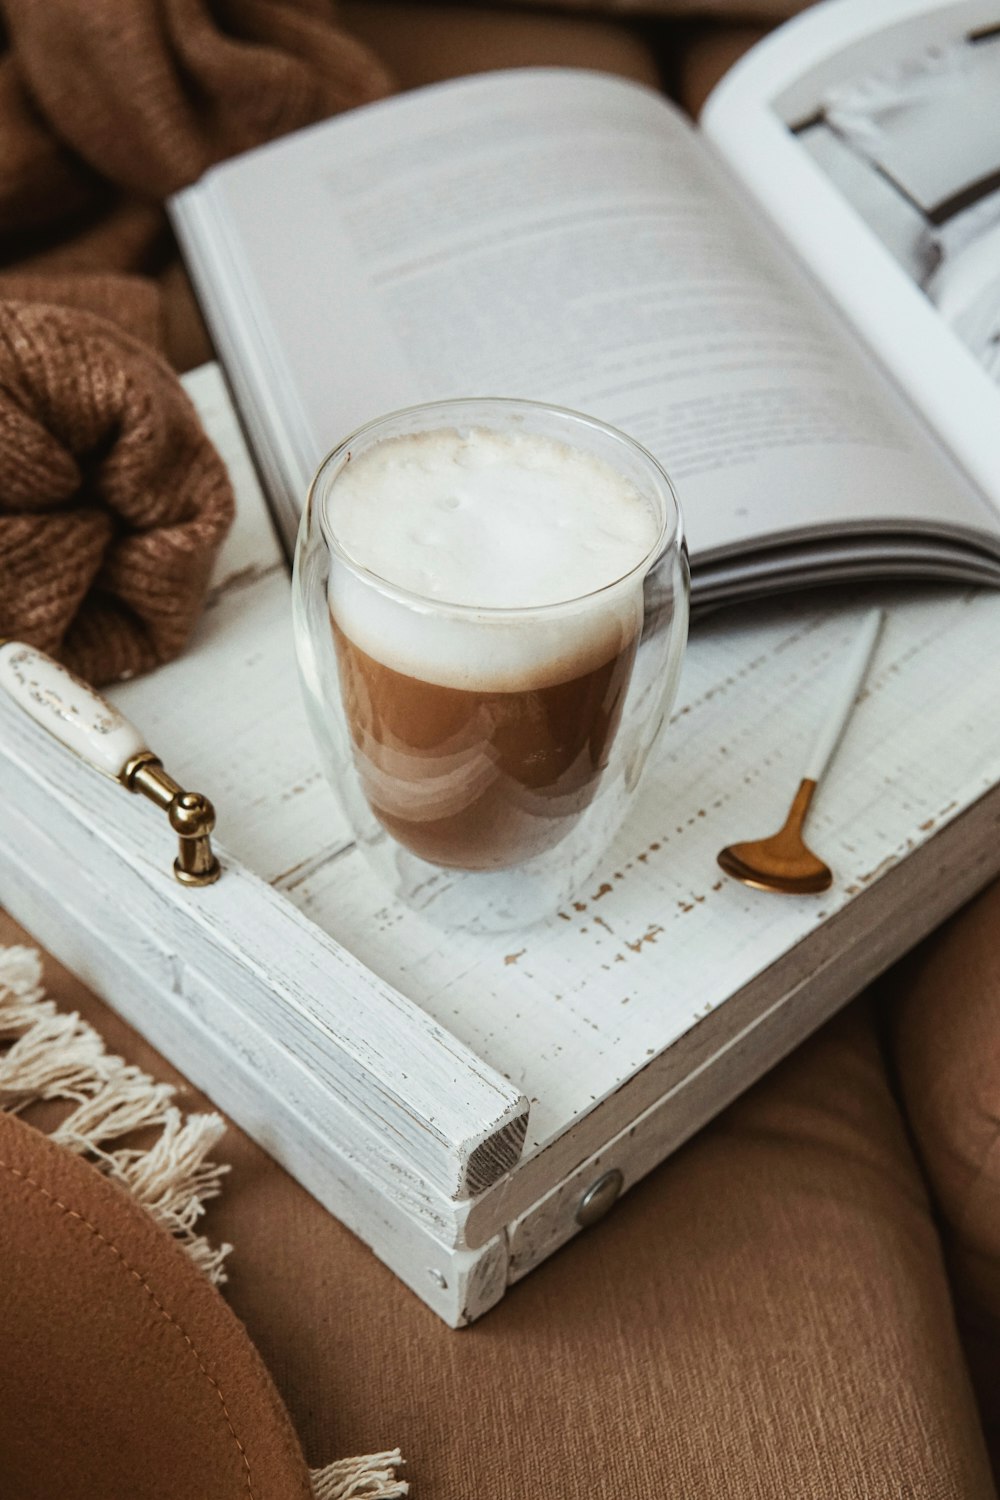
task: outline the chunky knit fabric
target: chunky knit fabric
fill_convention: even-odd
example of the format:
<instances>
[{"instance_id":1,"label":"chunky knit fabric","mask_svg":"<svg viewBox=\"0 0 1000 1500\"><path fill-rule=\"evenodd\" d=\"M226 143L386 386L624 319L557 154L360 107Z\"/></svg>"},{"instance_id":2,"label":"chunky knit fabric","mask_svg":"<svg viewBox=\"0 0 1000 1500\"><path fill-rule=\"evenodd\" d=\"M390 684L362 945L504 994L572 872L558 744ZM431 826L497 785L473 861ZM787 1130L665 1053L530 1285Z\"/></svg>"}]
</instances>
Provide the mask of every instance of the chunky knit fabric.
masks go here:
<instances>
[{"instance_id":1,"label":"chunky knit fabric","mask_svg":"<svg viewBox=\"0 0 1000 1500\"><path fill-rule=\"evenodd\" d=\"M7 49L0 57L0 262L38 271L121 270L159 276L172 251L160 205L167 195L197 179L213 162L386 93L389 79L371 53L337 26L331 0L0 0L0 34L6 33Z\"/></svg>"},{"instance_id":2,"label":"chunky knit fabric","mask_svg":"<svg viewBox=\"0 0 1000 1500\"><path fill-rule=\"evenodd\" d=\"M332 0L147 0L139 5L116 0L3 0L2 8L17 70L34 109L59 141L76 155L74 181L81 182L88 167L105 181L149 199L160 199L201 175L215 161L376 96L386 88L385 75L370 53L336 26ZM55 163L50 154L49 169L66 168L65 156Z\"/></svg>"},{"instance_id":3,"label":"chunky knit fabric","mask_svg":"<svg viewBox=\"0 0 1000 1500\"><path fill-rule=\"evenodd\" d=\"M0 637L24 639L52 653L95 685L131 676L174 657L184 646L201 606L212 562L233 515L233 499L226 472L172 370L149 348L106 319L84 312L39 303L0 302Z\"/></svg>"},{"instance_id":4,"label":"chunky knit fabric","mask_svg":"<svg viewBox=\"0 0 1000 1500\"><path fill-rule=\"evenodd\" d=\"M389 78L371 53L337 25L333 0L0 0L0 296L34 297L38 277L57 277L44 300L63 302L67 273L129 273L145 277L157 301L156 328L171 363L183 370L210 358L212 351L161 207L165 196L197 179L213 162L387 93ZM32 275L32 291L17 284L24 272Z\"/></svg>"}]
</instances>

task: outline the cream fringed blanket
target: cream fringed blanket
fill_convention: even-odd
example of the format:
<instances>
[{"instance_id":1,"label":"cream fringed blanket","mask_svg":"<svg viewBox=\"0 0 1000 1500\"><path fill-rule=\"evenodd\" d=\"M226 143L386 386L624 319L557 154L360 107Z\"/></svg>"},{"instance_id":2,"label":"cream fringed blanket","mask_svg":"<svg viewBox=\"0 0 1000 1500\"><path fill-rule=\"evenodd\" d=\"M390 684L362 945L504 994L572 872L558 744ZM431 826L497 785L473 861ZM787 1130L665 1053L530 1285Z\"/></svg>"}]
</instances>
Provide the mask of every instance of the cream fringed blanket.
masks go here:
<instances>
[{"instance_id":1,"label":"cream fringed blanket","mask_svg":"<svg viewBox=\"0 0 1000 1500\"><path fill-rule=\"evenodd\" d=\"M173 1101L176 1091L172 1085L159 1083L118 1056L109 1055L99 1034L76 1014L60 1012L43 991L39 953L26 947L0 948L0 1044L9 1044L0 1056L0 1108L18 1113L40 1102L69 1104L71 1109L47 1134L61 1146L82 1156L127 1190L183 1247L214 1284L225 1282L223 1263L231 1245L212 1246L197 1228L206 1202L218 1195L227 1166L210 1163L208 1155L226 1128L219 1114L184 1115ZM117 1145L124 1137L155 1129L158 1137L141 1150Z\"/></svg>"},{"instance_id":2,"label":"cream fringed blanket","mask_svg":"<svg viewBox=\"0 0 1000 1500\"><path fill-rule=\"evenodd\" d=\"M152 1269L158 1256L169 1268L177 1251L158 1243L153 1253L119 1224L116 1237L87 1202L99 1184L73 1198L52 1170L50 1141L115 1183L181 1246L210 1283L224 1282L223 1262L232 1247L212 1244L200 1229L206 1203L219 1194L226 1167L209 1159L226 1126L219 1114L184 1115L174 1101L176 1090L108 1052L99 1034L76 1014L61 1012L44 994L39 952L25 947L0 947L0 1110L8 1115L46 1112L47 1142L26 1129L18 1133L21 1144L38 1142L29 1166L0 1141L0 1238L0 1309L5 1293L14 1300L5 1310L5 1349L17 1336L17 1320L33 1353L50 1337L59 1315L43 1291L33 1298L17 1283L30 1259L32 1289L41 1285L54 1231L67 1230L74 1255L74 1278L85 1293L93 1271L118 1271L117 1295L98 1310L99 1320L130 1330L118 1343L122 1366L132 1359L167 1397L179 1368L187 1401L202 1379L209 1383L207 1406L210 1421L218 1398L226 1417L210 1444L224 1448L230 1435L242 1455L245 1477L235 1488L252 1497L266 1494L250 1460L252 1444L232 1407L232 1388L242 1382L257 1402L261 1429L276 1421L287 1440L279 1458L301 1468L301 1483L318 1500L398 1500L409 1488L394 1473L402 1461L398 1450L337 1462L307 1476L286 1417L240 1326L223 1304L208 1306L209 1317L223 1330L208 1351L174 1309L191 1305L191 1289L171 1301L172 1276L158 1284ZM43 1393L27 1378L30 1412L25 1418L57 1443L66 1439L58 1370L46 1367ZM17 1243L17 1192L23 1193L21 1215L38 1212L45 1237L33 1256ZM96 1366L89 1384L97 1400L108 1373ZM129 1299L138 1296L146 1327L129 1312ZM85 1331L75 1325L62 1338L85 1342ZM173 1361L160 1378L156 1364L167 1354ZM176 1280L200 1280L184 1270ZM102 1492L117 1493L111 1480ZM19 1439L25 1422L15 1421ZM95 1296L105 1284L95 1279Z\"/></svg>"}]
</instances>

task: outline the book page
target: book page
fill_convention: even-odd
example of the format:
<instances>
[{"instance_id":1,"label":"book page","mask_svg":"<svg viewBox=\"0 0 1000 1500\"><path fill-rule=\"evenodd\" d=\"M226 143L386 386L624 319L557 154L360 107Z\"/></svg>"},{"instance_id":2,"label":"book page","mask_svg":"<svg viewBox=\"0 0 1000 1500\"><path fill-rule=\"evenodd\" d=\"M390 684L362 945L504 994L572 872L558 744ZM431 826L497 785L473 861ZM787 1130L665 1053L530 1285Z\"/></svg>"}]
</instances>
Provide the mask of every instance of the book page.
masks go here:
<instances>
[{"instance_id":1,"label":"book page","mask_svg":"<svg viewBox=\"0 0 1000 1500\"><path fill-rule=\"evenodd\" d=\"M506 395L551 401L591 413L624 429L655 452L677 484L695 563L813 532L840 535L847 530L988 532L993 518L792 263L766 239L734 199L719 165L680 115L654 92L599 75L566 71L529 71L476 77L368 107L215 169L203 188L225 240L219 277L241 290L251 335L265 351L267 402L296 440L299 496L319 459L357 424L401 405L461 395Z\"/></svg>"},{"instance_id":2,"label":"book page","mask_svg":"<svg viewBox=\"0 0 1000 1500\"><path fill-rule=\"evenodd\" d=\"M709 136L954 454L995 504L1000 508L1000 446L995 439L1000 412L1000 0L879 0L834 0L791 21L742 60L711 96L701 122Z\"/></svg>"}]
</instances>

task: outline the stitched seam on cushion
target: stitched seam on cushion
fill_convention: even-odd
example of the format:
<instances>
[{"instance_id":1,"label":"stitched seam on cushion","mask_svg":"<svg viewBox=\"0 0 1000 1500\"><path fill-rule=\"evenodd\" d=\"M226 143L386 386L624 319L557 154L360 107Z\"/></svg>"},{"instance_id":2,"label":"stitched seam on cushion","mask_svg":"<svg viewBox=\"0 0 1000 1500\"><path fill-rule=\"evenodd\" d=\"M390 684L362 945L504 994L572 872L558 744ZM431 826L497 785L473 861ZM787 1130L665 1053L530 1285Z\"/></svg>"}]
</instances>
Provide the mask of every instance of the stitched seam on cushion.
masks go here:
<instances>
[{"instance_id":1,"label":"stitched seam on cushion","mask_svg":"<svg viewBox=\"0 0 1000 1500\"><path fill-rule=\"evenodd\" d=\"M119 1248L102 1233L99 1228L74 1209L65 1204L43 1185L1 1158L0 1167L38 1192L63 1213L83 1226L111 1251L121 1265L142 1287L159 1313L183 1338L203 1375L213 1388L220 1402L227 1425L245 1467L247 1490L250 1500L255 1500L250 1465L246 1451L235 1430L221 1387L208 1370L191 1338L173 1315L165 1308L140 1272L130 1264Z\"/></svg>"}]
</instances>

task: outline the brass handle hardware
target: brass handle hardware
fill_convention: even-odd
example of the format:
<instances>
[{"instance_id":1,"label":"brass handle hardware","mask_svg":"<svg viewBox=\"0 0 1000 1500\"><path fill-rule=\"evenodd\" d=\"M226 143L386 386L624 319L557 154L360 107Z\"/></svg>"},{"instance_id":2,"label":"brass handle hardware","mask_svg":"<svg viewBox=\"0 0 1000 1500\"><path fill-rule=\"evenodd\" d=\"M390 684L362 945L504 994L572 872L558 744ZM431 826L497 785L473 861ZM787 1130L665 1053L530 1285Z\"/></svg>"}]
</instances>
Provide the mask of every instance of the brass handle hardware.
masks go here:
<instances>
[{"instance_id":1,"label":"brass handle hardware","mask_svg":"<svg viewBox=\"0 0 1000 1500\"><path fill-rule=\"evenodd\" d=\"M178 853L172 867L177 880L187 886L204 886L216 882L222 869L212 849L210 836L216 822L213 804L201 793L185 790L165 770L159 758L145 746L142 734L112 705L81 680L36 648L17 642L0 640L0 686L38 723L93 768L163 808L178 839Z\"/></svg>"},{"instance_id":2,"label":"brass handle hardware","mask_svg":"<svg viewBox=\"0 0 1000 1500\"><path fill-rule=\"evenodd\" d=\"M144 749L126 763L118 777L128 790L142 795L167 812L171 826L178 835L178 854L173 863L174 876L180 883L191 886L204 886L215 882L221 874L221 867L212 850L210 836L215 824L214 807L208 798L201 793L184 790L164 769L161 761L150 751Z\"/></svg>"}]
</instances>

